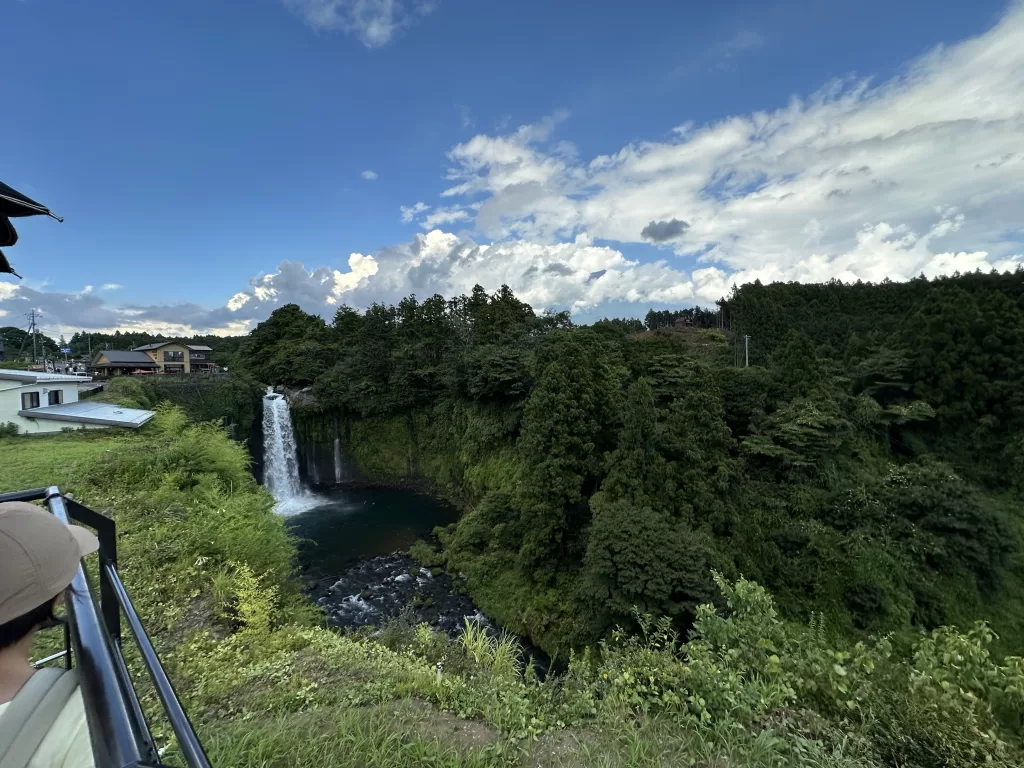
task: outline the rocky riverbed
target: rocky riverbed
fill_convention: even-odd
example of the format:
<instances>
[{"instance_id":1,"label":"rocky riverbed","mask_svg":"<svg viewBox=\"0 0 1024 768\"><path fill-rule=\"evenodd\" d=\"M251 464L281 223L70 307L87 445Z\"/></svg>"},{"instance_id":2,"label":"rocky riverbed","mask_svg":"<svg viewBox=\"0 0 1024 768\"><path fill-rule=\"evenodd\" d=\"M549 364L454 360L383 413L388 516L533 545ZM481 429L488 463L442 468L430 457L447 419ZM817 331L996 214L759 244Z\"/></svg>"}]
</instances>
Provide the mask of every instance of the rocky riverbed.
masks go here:
<instances>
[{"instance_id":1,"label":"rocky riverbed","mask_svg":"<svg viewBox=\"0 0 1024 768\"><path fill-rule=\"evenodd\" d=\"M453 635L458 634L467 619L489 627L492 623L478 611L467 596L457 590L450 575L445 570L423 568L405 553L395 553L361 560L339 575L318 579L309 589L310 596L324 609L330 623L340 628L354 628L366 626L378 626L405 613L415 623L426 623L438 630Z\"/></svg>"}]
</instances>

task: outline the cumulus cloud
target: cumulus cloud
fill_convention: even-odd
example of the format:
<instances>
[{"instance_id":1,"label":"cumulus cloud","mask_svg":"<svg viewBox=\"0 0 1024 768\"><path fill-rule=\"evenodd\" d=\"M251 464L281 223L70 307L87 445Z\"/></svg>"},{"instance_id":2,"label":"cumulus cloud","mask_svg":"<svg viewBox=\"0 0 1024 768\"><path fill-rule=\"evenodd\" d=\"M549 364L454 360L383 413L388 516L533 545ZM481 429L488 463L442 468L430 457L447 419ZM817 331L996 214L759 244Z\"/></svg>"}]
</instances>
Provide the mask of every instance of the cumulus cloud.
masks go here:
<instances>
[{"instance_id":1,"label":"cumulus cloud","mask_svg":"<svg viewBox=\"0 0 1024 768\"><path fill-rule=\"evenodd\" d=\"M419 17L431 12L436 4L431 0L283 0L285 5L304 19L309 25L318 30L337 31L356 35L369 49L385 45L401 30L409 26Z\"/></svg>"},{"instance_id":2,"label":"cumulus cloud","mask_svg":"<svg viewBox=\"0 0 1024 768\"><path fill-rule=\"evenodd\" d=\"M1009 261L1023 250L1019 213L1024 204L1024 27L1024 4L1016 2L992 30L969 40L938 48L911 63L902 75L877 84L866 78L827 82L818 92L773 111L733 116L707 126L679 125L669 140L631 143L612 154L582 159L553 139L559 120L548 119L505 135L479 135L451 149L446 198L470 197L481 203L474 224L489 238L563 242L584 231L596 240L626 243L645 241L684 210L688 226L670 240L675 253L726 275L771 274L778 279L876 279L908 275L908 260L924 269L927 255L986 253L982 268ZM927 233L911 248L898 245L907 232Z\"/></svg>"},{"instance_id":3,"label":"cumulus cloud","mask_svg":"<svg viewBox=\"0 0 1024 768\"><path fill-rule=\"evenodd\" d=\"M394 301L411 293L423 296L439 293L446 296L470 292L476 283L494 291L502 284L508 284L519 297L539 310L549 308L589 309L609 301L681 302L692 299L693 293L689 276L661 261L645 265L627 258L618 249L595 245L584 235L577 236L572 242L547 244L524 241L478 244L470 239L438 230L417 235L409 242L385 248L373 255L378 272L343 299L348 303L363 307L371 301Z\"/></svg>"},{"instance_id":4,"label":"cumulus cloud","mask_svg":"<svg viewBox=\"0 0 1024 768\"><path fill-rule=\"evenodd\" d=\"M689 228L689 224L685 221L674 218L666 221L651 221L641 232L641 237L656 243L663 243L676 238L683 234Z\"/></svg>"},{"instance_id":5,"label":"cumulus cloud","mask_svg":"<svg viewBox=\"0 0 1024 768\"><path fill-rule=\"evenodd\" d=\"M52 292L28 285L0 282L0 311L20 316L33 309L43 314L46 326L56 333L72 333L78 330L109 331L142 331L172 335L191 335L197 333L244 334L278 307L288 303L297 303L308 311L331 315L333 307L350 294L365 285L367 280L378 272L377 261L371 256L354 253L348 257L348 272L324 266L308 270L299 262L283 260L275 272L257 275L249 280L247 287L231 296L223 306L211 308L191 302L160 305L112 304L86 287L77 292Z\"/></svg>"},{"instance_id":6,"label":"cumulus cloud","mask_svg":"<svg viewBox=\"0 0 1024 768\"><path fill-rule=\"evenodd\" d=\"M379 177L377 173L372 170L365 170L360 174L363 179L368 180L375 180Z\"/></svg>"}]
</instances>

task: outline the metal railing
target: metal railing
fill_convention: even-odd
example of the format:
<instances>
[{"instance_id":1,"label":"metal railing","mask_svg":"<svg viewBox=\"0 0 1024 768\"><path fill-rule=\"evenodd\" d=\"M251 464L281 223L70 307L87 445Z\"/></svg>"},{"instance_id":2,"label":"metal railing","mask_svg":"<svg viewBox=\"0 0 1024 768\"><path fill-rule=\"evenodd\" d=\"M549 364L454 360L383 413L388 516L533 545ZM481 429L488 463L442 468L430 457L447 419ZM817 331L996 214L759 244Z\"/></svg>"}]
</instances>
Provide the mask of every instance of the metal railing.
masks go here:
<instances>
[{"instance_id":1,"label":"metal railing","mask_svg":"<svg viewBox=\"0 0 1024 768\"><path fill-rule=\"evenodd\" d=\"M71 519L95 530L99 541L99 603L83 565L79 567L66 598L65 650L41 660L37 664L63 659L66 667L77 669L94 755L94 765L104 768L161 768L161 762L122 651L121 620L123 615L173 731L186 765L190 768L209 768L208 759L147 634L117 571L116 529L114 521L64 496L56 486L0 495L0 502L45 500L51 513L67 525Z\"/></svg>"}]
</instances>

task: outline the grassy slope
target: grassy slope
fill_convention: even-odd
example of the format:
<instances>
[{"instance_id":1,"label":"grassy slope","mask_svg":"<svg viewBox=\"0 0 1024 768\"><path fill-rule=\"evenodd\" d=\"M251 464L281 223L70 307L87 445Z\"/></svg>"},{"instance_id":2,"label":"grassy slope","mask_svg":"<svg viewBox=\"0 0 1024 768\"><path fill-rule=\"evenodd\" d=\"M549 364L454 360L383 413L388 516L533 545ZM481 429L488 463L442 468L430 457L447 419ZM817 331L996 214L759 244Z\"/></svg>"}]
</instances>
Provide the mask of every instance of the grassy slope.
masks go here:
<instances>
[{"instance_id":1,"label":"grassy slope","mask_svg":"<svg viewBox=\"0 0 1024 768\"><path fill-rule=\"evenodd\" d=\"M298 590L290 569L294 549L266 494L247 473L245 452L210 425L190 425L180 410L163 409L153 424L133 435L110 433L0 439L0 491L58 483L85 503L118 518L122 574L216 766L819 766L832 768L879 765L866 745L866 730L821 722L796 726L787 721L804 710L768 711L765 702L788 685L770 646L757 639L753 656L761 666L742 671L731 651L707 668L684 663L661 641L608 654L600 663L571 666L569 676L543 683L520 675L513 647L490 642L475 632L454 644L424 628L393 626L380 637L342 636L324 627ZM947 729L972 720L954 697L934 730ZM798 650L812 645L796 642L794 661L808 681L821 677ZM780 624L766 614L742 632L781 632ZM723 638L735 631L732 618L715 631ZM742 722L726 713L743 709L753 713ZM157 739L168 742L166 726L155 722ZM844 691L810 682L829 697ZM976 731L967 732L968 744L977 743Z\"/></svg>"},{"instance_id":2,"label":"grassy slope","mask_svg":"<svg viewBox=\"0 0 1024 768\"><path fill-rule=\"evenodd\" d=\"M178 539L198 522L188 514L189 493L169 492L154 471L134 489L126 487L118 468L124 458L160 460L160 454L179 447L155 426L140 433L96 432L0 440L0 492L55 484L120 521L122 572L216 766L333 766L636 765L636 740L644 741L644 728L629 737L617 729L541 732L545 727L518 684L491 685L488 669L476 669L473 677L446 673L439 682L433 665L443 656L455 658L461 649L434 638L416 645L414 633L400 653L375 643L343 638L318 626L293 589L269 609L292 623L267 632L238 626L238 598L250 585L230 576L233 563L244 563L247 543L242 537L190 553L174 546L176 556L158 563L157 546ZM245 511L256 519L269 508L261 490L249 487L236 494L256 503ZM640 749L643 754L681 749L672 743L689 737L661 735ZM141 498L147 490L160 497L162 521L151 520L152 507ZM229 517L229 510L201 506L198 516ZM153 732L165 743L170 740L166 724L157 723ZM241 532L226 518L222 528L200 534ZM284 534L277 518L263 517ZM279 593L289 591L287 582L275 584ZM273 534L263 543L276 546ZM180 432L172 423L163 428Z\"/></svg>"}]
</instances>

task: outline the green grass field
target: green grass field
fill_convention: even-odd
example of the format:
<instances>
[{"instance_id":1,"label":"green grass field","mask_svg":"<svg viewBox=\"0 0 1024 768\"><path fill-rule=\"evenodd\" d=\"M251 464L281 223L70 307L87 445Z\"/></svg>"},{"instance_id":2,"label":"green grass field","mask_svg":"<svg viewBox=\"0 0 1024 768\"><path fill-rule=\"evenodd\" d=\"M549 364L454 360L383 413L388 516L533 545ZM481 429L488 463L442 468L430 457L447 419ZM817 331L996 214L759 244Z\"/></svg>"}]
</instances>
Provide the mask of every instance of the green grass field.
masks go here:
<instances>
[{"instance_id":1,"label":"green grass field","mask_svg":"<svg viewBox=\"0 0 1024 768\"><path fill-rule=\"evenodd\" d=\"M34 437L0 438L0 492L4 492L56 485L66 492L82 493L93 481L95 471L101 459L110 452L118 450L133 439L129 436L113 432L95 431L83 431Z\"/></svg>"}]
</instances>

